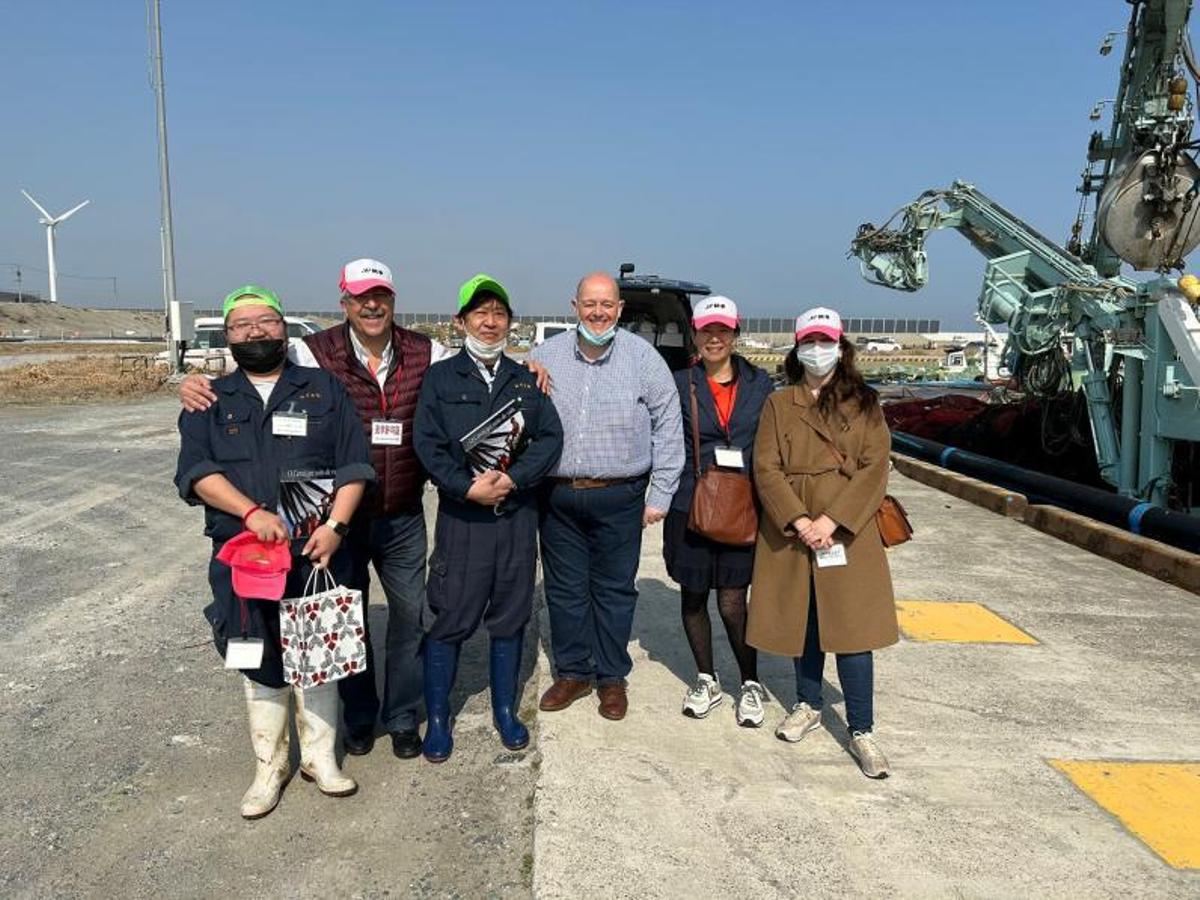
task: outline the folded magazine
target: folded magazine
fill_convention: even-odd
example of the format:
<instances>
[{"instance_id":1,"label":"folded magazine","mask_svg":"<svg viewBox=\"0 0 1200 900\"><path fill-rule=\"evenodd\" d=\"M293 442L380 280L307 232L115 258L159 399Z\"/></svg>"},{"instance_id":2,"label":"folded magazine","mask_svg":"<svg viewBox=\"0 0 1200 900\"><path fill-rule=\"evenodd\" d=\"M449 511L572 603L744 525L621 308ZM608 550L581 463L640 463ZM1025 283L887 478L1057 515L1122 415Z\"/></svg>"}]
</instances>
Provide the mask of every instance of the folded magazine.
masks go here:
<instances>
[{"instance_id":1,"label":"folded magazine","mask_svg":"<svg viewBox=\"0 0 1200 900\"><path fill-rule=\"evenodd\" d=\"M279 512L292 539L307 538L329 516L333 502L335 473L333 469L285 469L281 474Z\"/></svg>"},{"instance_id":2,"label":"folded magazine","mask_svg":"<svg viewBox=\"0 0 1200 900\"><path fill-rule=\"evenodd\" d=\"M523 414L515 400L510 400L459 440L474 474L480 474L488 470L506 471L514 459L522 452L528 441L524 433L525 420Z\"/></svg>"}]
</instances>

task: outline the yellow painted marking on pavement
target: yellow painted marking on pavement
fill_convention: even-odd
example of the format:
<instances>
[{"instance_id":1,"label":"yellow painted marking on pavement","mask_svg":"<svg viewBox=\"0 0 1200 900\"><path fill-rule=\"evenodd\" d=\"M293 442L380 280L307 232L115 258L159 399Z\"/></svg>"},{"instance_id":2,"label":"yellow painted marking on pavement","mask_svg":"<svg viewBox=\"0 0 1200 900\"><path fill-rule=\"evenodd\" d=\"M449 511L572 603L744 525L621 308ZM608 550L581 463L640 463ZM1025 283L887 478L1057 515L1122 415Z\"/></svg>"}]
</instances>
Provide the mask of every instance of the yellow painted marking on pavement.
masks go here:
<instances>
[{"instance_id":1,"label":"yellow painted marking on pavement","mask_svg":"<svg viewBox=\"0 0 1200 900\"><path fill-rule=\"evenodd\" d=\"M1078 789L1111 814L1171 866L1178 869L1200 869L1200 762L1132 762L1049 760L1050 764L1068 776Z\"/></svg>"},{"instance_id":2,"label":"yellow painted marking on pavement","mask_svg":"<svg viewBox=\"0 0 1200 900\"><path fill-rule=\"evenodd\" d=\"M916 641L969 643L1038 644L1037 640L999 616L981 604L970 602L945 602L910 600L900 600L896 602L899 624L906 637Z\"/></svg>"}]
</instances>

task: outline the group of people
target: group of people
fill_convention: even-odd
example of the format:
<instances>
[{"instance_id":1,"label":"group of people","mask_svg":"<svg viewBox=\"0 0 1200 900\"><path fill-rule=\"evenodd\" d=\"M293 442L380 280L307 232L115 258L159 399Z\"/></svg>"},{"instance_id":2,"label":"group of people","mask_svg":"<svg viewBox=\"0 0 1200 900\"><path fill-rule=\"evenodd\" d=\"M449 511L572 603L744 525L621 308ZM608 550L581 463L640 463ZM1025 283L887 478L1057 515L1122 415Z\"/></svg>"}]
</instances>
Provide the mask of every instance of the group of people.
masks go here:
<instances>
[{"instance_id":1,"label":"group of people","mask_svg":"<svg viewBox=\"0 0 1200 900\"><path fill-rule=\"evenodd\" d=\"M247 819L269 814L289 777L288 713L294 698L301 774L333 797L358 789L335 755L340 696L342 740L348 755L369 754L380 722L397 757L443 762L453 753L452 692L461 645L485 622L490 640L490 687L494 725L505 748L527 747L530 733L517 716L519 671L540 546L555 678L538 703L544 712L560 711L596 691L600 716L624 719L643 529L662 522L666 569L680 585L683 627L696 662L697 680L683 700L683 714L702 719L724 699L713 657L708 601L712 590L740 673L735 719L746 728L763 725L766 694L757 676L757 650L795 657L798 701L776 730L778 738L796 742L821 725L824 653L835 652L851 735L850 750L868 777L885 777L889 767L873 736L873 651L898 640L890 578L874 516L885 493L890 439L876 396L862 379L836 313L820 307L801 314L785 367L790 385L776 392L767 373L735 353L740 321L732 299L706 296L693 309L696 363L673 374L654 346L618 326L623 306L616 280L599 271L580 279L572 303L578 327L545 341L520 365L504 353L515 310L502 283L482 273L460 286L453 318L463 349L454 351L394 322L396 295L390 269L374 259L344 265L340 285L345 322L299 341L288 341L282 303L267 289L249 284L230 293L223 306L227 340L238 370L212 381L195 374L182 383L177 488L185 502L204 505L213 601L204 609L218 650L242 675L257 769L240 809ZM220 555L224 544L243 533L291 552L284 596L299 596L316 568L368 599L372 565L388 600L382 703L376 690L375 661L365 614L367 669L337 681L299 689L285 679L277 601L240 594ZM693 530L688 518L699 478L712 467L752 479L761 513L755 543L726 544ZM300 468L329 472L334 488L326 520L299 536L280 515L280 472ZM439 492L433 551L429 558L422 498L427 479Z\"/></svg>"}]
</instances>

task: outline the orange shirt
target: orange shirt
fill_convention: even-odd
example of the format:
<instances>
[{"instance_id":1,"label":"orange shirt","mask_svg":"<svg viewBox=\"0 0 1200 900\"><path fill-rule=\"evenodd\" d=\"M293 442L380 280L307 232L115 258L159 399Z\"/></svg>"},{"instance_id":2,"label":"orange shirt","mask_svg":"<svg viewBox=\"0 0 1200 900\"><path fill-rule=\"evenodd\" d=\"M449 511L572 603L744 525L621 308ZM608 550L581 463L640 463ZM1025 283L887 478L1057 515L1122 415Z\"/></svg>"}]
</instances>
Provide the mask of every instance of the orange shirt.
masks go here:
<instances>
[{"instance_id":1,"label":"orange shirt","mask_svg":"<svg viewBox=\"0 0 1200 900\"><path fill-rule=\"evenodd\" d=\"M709 377L708 382L714 400L719 422L724 430L728 431L728 424L735 404L738 385L736 379L727 384L722 384Z\"/></svg>"}]
</instances>

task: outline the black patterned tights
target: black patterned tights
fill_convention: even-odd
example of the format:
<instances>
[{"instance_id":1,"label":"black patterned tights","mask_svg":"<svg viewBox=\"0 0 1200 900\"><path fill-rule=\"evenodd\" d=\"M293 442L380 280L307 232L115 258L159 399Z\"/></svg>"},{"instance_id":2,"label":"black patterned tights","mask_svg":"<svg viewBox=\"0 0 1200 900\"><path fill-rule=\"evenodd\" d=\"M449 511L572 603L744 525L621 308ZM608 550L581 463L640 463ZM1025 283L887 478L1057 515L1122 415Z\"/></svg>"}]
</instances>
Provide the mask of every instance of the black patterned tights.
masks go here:
<instances>
[{"instance_id":1,"label":"black patterned tights","mask_svg":"<svg viewBox=\"0 0 1200 900\"><path fill-rule=\"evenodd\" d=\"M757 651L745 643L747 588L723 588L717 590L718 609L740 671L741 681L757 680ZM692 591L681 588L683 626L699 672L714 675L711 625L708 609L708 591Z\"/></svg>"}]
</instances>

